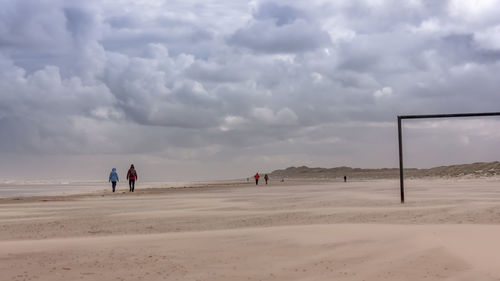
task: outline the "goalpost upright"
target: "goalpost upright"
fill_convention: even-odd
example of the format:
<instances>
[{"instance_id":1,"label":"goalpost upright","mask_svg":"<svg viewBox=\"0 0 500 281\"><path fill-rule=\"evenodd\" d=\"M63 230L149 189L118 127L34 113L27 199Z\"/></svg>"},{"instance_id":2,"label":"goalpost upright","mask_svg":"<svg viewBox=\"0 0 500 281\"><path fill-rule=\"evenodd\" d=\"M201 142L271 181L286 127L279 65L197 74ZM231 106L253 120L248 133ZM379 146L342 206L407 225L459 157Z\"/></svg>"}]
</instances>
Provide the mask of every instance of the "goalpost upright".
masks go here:
<instances>
[{"instance_id":1,"label":"goalpost upright","mask_svg":"<svg viewBox=\"0 0 500 281\"><path fill-rule=\"evenodd\" d=\"M438 114L416 115L401 115L397 116L398 128L399 157L400 182L401 203L404 203L405 200L404 195L404 180L403 157L403 153L402 130L402 119L420 119L439 118L443 118L466 117L473 117L496 116L500 116L500 112L488 112L486 113L468 113L446 114Z\"/></svg>"}]
</instances>

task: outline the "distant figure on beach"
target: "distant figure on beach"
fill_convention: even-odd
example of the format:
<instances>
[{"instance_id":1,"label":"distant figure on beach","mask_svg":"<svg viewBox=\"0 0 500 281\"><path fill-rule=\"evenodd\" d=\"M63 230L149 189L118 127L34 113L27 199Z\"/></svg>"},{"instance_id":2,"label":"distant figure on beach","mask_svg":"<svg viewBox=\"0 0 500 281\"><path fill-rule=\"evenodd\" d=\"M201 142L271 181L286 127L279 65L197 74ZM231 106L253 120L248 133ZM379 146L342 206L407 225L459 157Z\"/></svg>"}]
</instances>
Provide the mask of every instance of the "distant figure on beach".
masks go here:
<instances>
[{"instance_id":1,"label":"distant figure on beach","mask_svg":"<svg viewBox=\"0 0 500 281\"><path fill-rule=\"evenodd\" d=\"M134 192L135 184L136 179L137 181L138 176L133 164L132 164L129 170L128 169L127 178L129 181L129 192Z\"/></svg>"},{"instance_id":2,"label":"distant figure on beach","mask_svg":"<svg viewBox=\"0 0 500 281\"><path fill-rule=\"evenodd\" d=\"M344 177L344 182L348 181L347 180L347 177L345 175Z\"/></svg>"},{"instance_id":3,"label":"distant figure on beach","mask_svg":"<svg viewBox=\"0 0 500 281\"><path fill-rule=\"evenodd\" d=\"M118 175L116 171L116 168L112 168L112 172L111 170L109 177L109 182L113 183L112 184L112 191L115 192L116 184L119 180Z\"/></svg>"},{"instance_id":4,"label":"distant figure on beach","mask_svg":"<svg viewBox=\"0 0 500 281\"><path fill-rule=\"evenodd\" d=\"M256 185L258 185L258 183L260 176L257 172L254 177L255 179Z\"/></svg>"},{"instance_id":5,"label":"distant figure on beach","mask_svg":"<svg viewBox=\"0 0 500 281\"><path fill-rule=\"evenodd\" d=\"M266 185L268 184L269 177L266 173L264 177Z\"/></svg>"}]
</instances>

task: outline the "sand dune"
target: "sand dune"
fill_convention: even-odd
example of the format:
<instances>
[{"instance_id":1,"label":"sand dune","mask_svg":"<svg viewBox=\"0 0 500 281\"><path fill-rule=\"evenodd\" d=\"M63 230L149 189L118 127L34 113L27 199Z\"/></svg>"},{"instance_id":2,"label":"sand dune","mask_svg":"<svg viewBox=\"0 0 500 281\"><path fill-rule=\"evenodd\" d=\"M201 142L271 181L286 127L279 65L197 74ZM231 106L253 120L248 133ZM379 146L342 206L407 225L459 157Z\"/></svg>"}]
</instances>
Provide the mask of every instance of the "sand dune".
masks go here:
<instances>
[{"instance_id":1,"label":"sand dune","mask_svg":"<svg viewBox=\"0 0 500 281\"><path fill-rule=\"evenodd\" d=\"M299 167L290 167L285 169L273 171L270 175L274 178L290 178L329 179L342 179L345 175L350 179L384 179L399 178L400 172L399 168L390 168L368 169L346 167L324 168L317 167L313 168L305 166ZM477 162L477 163L442 166L425 169L409 168L404 168L405 177L410 178L424 178L428 177L449 178L455 178L459 177L466 178L471 178L494 177L500 175L500 162Z\"/></svg>"},{"instance_id":2,"label":"sand dune","mask_svg":"<svg viewBox=\"0 0 500 281\"><path fill-rule=\"evenodd\" d=\"M500 233L500 189L495 178L471 180L415 180L407 182L407 204L399 204L398 182L386 180L374 181L314 183L273 183L267 187L248 184L215 186L203 188L140 190L133 194L129 193L37 198L27 198L22 200L6 199L0 201L0 280L483 280L500 280L500 269L496 266L500 256L500 244L496 243Z\"/></svg>"}]
</instances>

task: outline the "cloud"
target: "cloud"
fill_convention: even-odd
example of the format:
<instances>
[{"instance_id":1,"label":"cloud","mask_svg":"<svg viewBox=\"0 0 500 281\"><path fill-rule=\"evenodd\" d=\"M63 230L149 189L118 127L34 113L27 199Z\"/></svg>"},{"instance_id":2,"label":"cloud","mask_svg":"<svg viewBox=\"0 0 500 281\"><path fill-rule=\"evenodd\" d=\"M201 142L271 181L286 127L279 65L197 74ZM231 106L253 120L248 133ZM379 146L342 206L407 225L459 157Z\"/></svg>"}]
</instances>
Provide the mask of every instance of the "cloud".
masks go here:
<instances>
[{"instance_id":1,"label":"cloud","mask_svg":"<svg viewBox=\"0 0 500 281\"><path fill-rule=\"evenodd\" d=\"M60 4L56 2L46 1L3 1L0 14L2 18L0 32L3 49L10 50L16 48L35 51L40 49L46 52L58 50L68 43L70 34L66 28L66 17Z\"/></svg>"},{"instance_id":2,"label":"cloud","mask_svg":"<svg viewBox=\"0 0 500 281\"><path fill-rule=\"evenodd\" d=\"M476 33L475 32L474 39L477 44L479 48L483 49L496 51L500 51L500 25L497 25Z\"/></svg>"},{"instance_id":3,"label":"cloud","mask_svg":"<svg viewBox=\"0 0 500 281\"><path fill-rule=\"evenodd\" d=\"M275 22L277 26L281 26L291 24L295 21L299 19L303 19L307 17L303 12L291 6L284 5L280 5L275 3L269 2L265 2L258 6L253 15L254 18L258 20L264 20L271 19Z\"/></svg>"},{"instance_id":4,"label":"cloud","mask_svg":"<svg viewBox=\"0 0 500 281\"><path fill-rule=\"evenodd\" d=\"M30 74L4 59L2 63L0 86L4 89L0 110L2 114L2 145L0 145L0 151L7 152L21 152L25 151L39 153L61 151L74 152L78 150L73 144L81 142L81 134L74 128L73 119L78 116L91 116L104 108L113 108L116 100L107 87L101 83L94 85L85 85L80 78L76 77L63 78L58 67L54 66L49 66ZM113 109L115 119L120 119L119 110Z\"/></svg>"},{"instance_id":5,"label":"cloud","mask_svg":"<svg viewBox=\"0 0 500 281\"><path fill-rule=\"evenodd\" d=\"M294 125L297 121L298 117L291 109L287 108L283 108L276 112L268 108L254 108L252 114L253 118L266 125Z\"/></svg>"},{"instance_id":6,"label":"cloud","mask_svg":"<svg viewBox=\"0 0 500 281\"><path fill-rule=\"evenodd\" d=\"M328 34L324 31L318 30L318 27L310 24L303 20L298 20L288 25L278 26L272 21L259 21L237 31L229 38L228 42L233 45L247 48L258 52L271 53L288 53L303 52L320 48L328 45L330 41Z\"/></svg>"},{"instance_id":7,"label":"cloud","mask_svg":"<svg viewBox=\"0 0 500 281\"><path fill-rule=\"evenodd\" d=\"M230 115L225 117L223 122L220 127L221 132L222 131L227 131L237 129L244 129L244 126L250 122L244 118L240 116L236 116Z\"/></svg>"},{"instance_id":8,"label":"cloud","mask_svg":"<svg viewBox=\"0 0 500 281\"><path fill-rule=\"evenodd\" d=\"M450 16L464 20L469 23L488 23L497 21L496 16L500 10L499 4L498 0L488 0L472 2L470 1L451 0L449 3L448 9Z\"/></svg>"},{"instance_id":9,"label":"cloud","mask_svg":"<svg viewBox=\"0 0 500 281\"><path fill-rule=\"evenodd\" d=\"M373 94L375 98L379 98L390 97L393 93L393 91L391 87L385 87L381 89L374 92Z\"/></svg>"},{"instance_id":10,"label":"cloud","mask_svg":"<svg viewBox=\"0 0 500 281\"><path fill-rule=\"evenodd\" d=\"M200 174L211 175L203 167L222 173L225 169L254 170L254 166L270 169L296 164L374 166L394 166L394 118L400 114L498 111L500 83L496 75L500 70L498 1L488 0L473 5L462 1L411 1L371 0L326 2L254 1L250 3L218 0L196 1L95 1L71 2L55 0L29 1L4 1L0 4L0 151L2 161L10 161L16 157L56 159L58 154L85 162L96 168L94 160L108 163L99 154L122 160L128 155L142 155L143 164L155 170L153 163L181 173L181 167L196 166ZM481 147L477 155L494 157L483 152L494 148L492 140L483 140L497 123L491 121L476 134L467 128L453 127L448 132L457 140L466 135L470 147ZM408 155L415 166L437 163L449 155L435 150L431 161L416 153ZM418 132L424 135L435 131L426 123ZM437 142L449 137L439 133L433 141ZM253 156L265 152L262 164ZM432 141L426 141L421 149L431 149ZM464 162L474 158L472 154L464 154Z\"/></svg>"},{"instance_id":11,"label":"cloud","mask_svg":"<svg viewBox=\"0 0 500 281\"><path fill-rule=\"evenodd\" d=\"M267 2L258 6L253 16L253 20L248 25L237 30L227 40L229 44L247 48L258 52L271 53L290 53L303 52L317 49L321 47L327 46L331 43L329 34L321 28L321 26L310 20L306 14L291 6L281 5Z\"/></svg>"}]
</instances>

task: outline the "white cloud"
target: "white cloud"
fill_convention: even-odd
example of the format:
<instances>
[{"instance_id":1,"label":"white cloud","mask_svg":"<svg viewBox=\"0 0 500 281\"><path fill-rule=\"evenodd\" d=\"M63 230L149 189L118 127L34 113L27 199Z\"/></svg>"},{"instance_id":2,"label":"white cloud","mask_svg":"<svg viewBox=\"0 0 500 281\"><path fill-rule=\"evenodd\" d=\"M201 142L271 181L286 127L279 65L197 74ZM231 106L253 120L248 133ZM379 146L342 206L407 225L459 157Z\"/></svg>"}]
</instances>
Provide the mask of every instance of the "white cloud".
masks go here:
<instances>
[{"instance_id":1,"label":"white cloud","mask_svg":"<svg viewBox=\"0 0 500 281\"><path fill-rule=\"evenodd\" d=\"M392 96L393 92L393 89L390 87L385 87L381 89L374 92L373 94L375 98L381 98L388 97Z\"/></svg>"},{"instance_id":2,"label":"white cloud","mask_svg":"<svg viewBox=\"0 0 500 281\"><path fill-rule=\"evenodd\" d=\"M97 118L102 119L108 120L109 119L119 119L123 118L123 113L119 112L119 111L112 107L100 107L96 108L91 111L91 115Z\"/></svg>"},{"instance_id":3,"label":"white cloud","mask_svg":"<svg viewBox=\"0 0 500 281\"><path fill-rule=\"evenodd\" d=\"M416 27L411 27L412 32L419 33L428 34L441 33L444 29L439 20L435 18L430 18L432 19L427 19L423 21Z\"/></svg>"},{"instance_id":4,"label":"white cloud","mask_svg":"<svg viewBox=\"0 0 500 281\"><path fill-rule=\"evenodd\" d=\"M479 48L488 50L499 51L500 49L500 24L489 28L475 33L474 35L474 39L477 44Z\"/></svg>"},{"instance_id":5,"label":"white cloud","mask_svg":"<svg viewBox=\"0 0 500 281\"><path fill-rule=\"evenodd\" d=\"M323 78L323 77L320 73L314 72L310 74L311 77L313 81L313 83L318 83L322 82Z\"/></svg>"},{"instance_id":6,"label":"white cloud","mask_svg":"<svg viewBox=\"0 0 500 281\"><path fill-rule=\"evenodd\" d=\"M498 15L498 11L500 11L500 1L496 0L467 1L457 0L449 0L449 12L451 16L458 18L464 19L470 22L481 22L485 21L490 20Z\"/></svg>"},{"instance_id":7,"label":"white cloud","mask_svg":"<svg viewBox=\"0 0 500 281\"><path fill-rule=\"evenodd\" d=\"M230 115L225 117L221 125L220 126L220 130L223 131L227 131L235 129L244 129L244 126L249 123L248 122L244 117Z\"/></svg>"}]
</instances>

